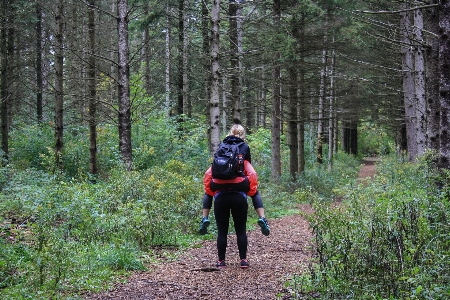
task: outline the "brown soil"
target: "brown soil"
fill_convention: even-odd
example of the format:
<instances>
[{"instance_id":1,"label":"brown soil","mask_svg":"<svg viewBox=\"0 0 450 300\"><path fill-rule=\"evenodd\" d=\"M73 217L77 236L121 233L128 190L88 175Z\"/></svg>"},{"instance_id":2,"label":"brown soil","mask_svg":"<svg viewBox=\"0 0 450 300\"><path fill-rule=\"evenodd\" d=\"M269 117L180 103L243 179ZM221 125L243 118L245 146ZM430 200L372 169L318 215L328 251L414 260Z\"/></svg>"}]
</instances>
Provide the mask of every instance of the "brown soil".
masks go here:
<instances>
[{"instance_id":1,"label":"brown soil","mask_svg":"<svg viewBox=\"0 0 450 300\"><path fill-rule=\"evenodd\" d=\"M219 270L215 266L217 251L215 241L204 241L199 247L184 252L178 260L148 265L149 271L136 273L129 277L126 284L117 284L113 290L102 293L88 295L85 299L278 299L290 299L285 293L285 282L294 274L303 272L308 266L312 253L311 240L312 234L307 221L300 214L279 219L269 220L271 232L269 237L264 237L258 229L248 232L248 257L250 264L250 268L244 270L239 268L239 263L235 235L229 235L227 253L227 268ZM361 179L374 177L375 172L374 159L364 159L359 175ZM306 205L301 205L302 212L311 213L311 208Z\"/></svg>"}]
</instances>

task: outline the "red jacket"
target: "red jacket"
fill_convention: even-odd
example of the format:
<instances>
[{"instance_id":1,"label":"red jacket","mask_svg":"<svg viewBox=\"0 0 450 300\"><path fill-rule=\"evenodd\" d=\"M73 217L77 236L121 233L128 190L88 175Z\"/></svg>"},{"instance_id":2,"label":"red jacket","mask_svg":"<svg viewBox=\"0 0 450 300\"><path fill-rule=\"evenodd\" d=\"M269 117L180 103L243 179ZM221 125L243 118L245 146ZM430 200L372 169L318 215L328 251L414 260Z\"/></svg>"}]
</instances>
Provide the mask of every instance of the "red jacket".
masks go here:
<instances>
[{"instance_id":1,"label":"red jacket","mask_svg":"<svg viewBox=\"0 0 450 300\"><path fill-rule=\"evenodd\" d=\"M249 179L250 188L247 194L251 197L255 195L257 191L258 181L257 174L252 165L246 160L244 160L244 175ZM212 178L212 172L211 167L205 172L203 181L204 185L205 193L213 197L218 191L212 191L210 186ZM221 179L214 179L214 183L221 184L238 183L246 179L244 177L235 177L237 178L225 180Z\"/></svg>"}]
</instances>

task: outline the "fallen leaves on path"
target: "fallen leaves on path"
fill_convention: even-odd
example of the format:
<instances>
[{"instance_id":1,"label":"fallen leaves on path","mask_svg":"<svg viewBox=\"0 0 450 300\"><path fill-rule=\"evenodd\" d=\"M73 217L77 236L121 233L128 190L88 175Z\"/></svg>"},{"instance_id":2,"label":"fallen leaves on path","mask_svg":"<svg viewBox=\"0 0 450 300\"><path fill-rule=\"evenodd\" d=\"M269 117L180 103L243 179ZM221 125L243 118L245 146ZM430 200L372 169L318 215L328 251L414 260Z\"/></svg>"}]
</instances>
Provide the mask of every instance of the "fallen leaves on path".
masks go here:
<instances>
[{"instance_id":1,"label":"fallen leaves on path","mask_svg":"<svg viewBox=\"0 0 450 300\"><path fill-rule=\"evenodd\" d=\"M300 214L276 220L270 221L271 234L267 237L262 235L258 229L248 233L248 257L251 267L247 269L240 269L235 235L228 235L227 262L227 267L219 270L215 267L217 256L216 241L204 241L202 247L189 250L182 255L179 260L158 265L149 266L149 271L133 274L126 284L116 286L112 291L88 296L86 299L274 299L284 290L284 284L289 276L294 273L300 273L307 267L310 255L310 245L311 233L307 222Z\"/></svg>"}]
</instances>

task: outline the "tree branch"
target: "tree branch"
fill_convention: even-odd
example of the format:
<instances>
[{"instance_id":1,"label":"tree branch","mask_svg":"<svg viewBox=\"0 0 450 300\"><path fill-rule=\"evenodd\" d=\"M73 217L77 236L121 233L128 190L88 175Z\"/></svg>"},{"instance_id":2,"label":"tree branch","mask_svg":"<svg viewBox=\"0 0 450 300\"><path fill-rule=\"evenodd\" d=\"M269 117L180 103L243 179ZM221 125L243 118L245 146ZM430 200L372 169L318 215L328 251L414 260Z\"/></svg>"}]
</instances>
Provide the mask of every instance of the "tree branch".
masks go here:
<instances>
[{"instance_id":1,"label":"tree branch","mask_svg":"<svg viewBox=\"0 0 450 300\"><path fill-rule=\"evenodd\" d=\"M433 8L431 7L436 7L440 4L432 4L430 5L418 6L406 9L393 11L367 11L357 10L354 12L369 14L396 14L404 12L422 9Z\"/></svg>"}]
</instances>

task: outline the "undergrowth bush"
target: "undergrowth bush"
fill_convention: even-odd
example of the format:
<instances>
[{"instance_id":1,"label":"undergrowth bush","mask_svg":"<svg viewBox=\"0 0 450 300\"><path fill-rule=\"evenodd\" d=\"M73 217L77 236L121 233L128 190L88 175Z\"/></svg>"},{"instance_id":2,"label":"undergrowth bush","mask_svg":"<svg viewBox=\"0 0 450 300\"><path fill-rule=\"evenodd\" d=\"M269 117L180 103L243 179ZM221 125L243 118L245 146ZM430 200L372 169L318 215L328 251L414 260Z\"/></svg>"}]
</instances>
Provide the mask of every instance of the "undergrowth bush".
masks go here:
<instances>
[{"instance_id":1,"label":"undergrowth bush","mask_svg":"<svg viewBox=\"0 0 450 300\"><path fill-rule=\"evenodd\" d=\"M86 129L74 127L66 130L64 155L64 172L55 172L52 146L42 141L52 141L53 132L50 124L27 128L16 127L12 133L11 161L6 167L0 168L0 182L2 189L0 196L0 289L1 299L52 299L75 294L80 291L96 291L107 288L109 283L130 271L145 269L145 261L158 259L153 253L156 249L191 247L202 239L214 238L214 223L210 228L212 234L200 238L196 234L201 214L204 172L210 164L205 128L198 125L198 121L186 119L183 127L169 119L161 118L152 121L152 127L144 123L133 126L133 156L134 170L129 172L122 168L118 149L116 128L105 125L98 126L98 156L101 173L94 184L89 181L88 167L89 149ZM331 173L324 168L317 171L308 170L294 182L288 176L280 182L271 182L270 131L259 130L248 137L252 153L252 159L260 179L260 189L268 218L280 217L298 210L298 204L310 202L328 195L324 189L335 189L340 185L351 180L357 166L356 160L346 156L339 156ZM287 148L283 147L282 156L283 162L287 161ZM249 218L257 218L250 204Z\"/></svg>"},{"instance_id":2,"label":"undergrowth bush","mask_svg":"<svg viewBox=\"0 0 450 300\"><path fill-rule=\"evenodd\" d=\"M1 247L9 264L0 264L0 282L3 288L2 293L6 298L13 297L20 285L30 296L39 291L47 296L59 290L71 290L74 283L73 277L81 276L79 266L89 260L93 266L87 276L97 276L99 271L110 275L112 271L143 269L138 253L144 251L151 252L152 247L172 245L179 247L186 241L185 237L196 229L200 203L201 185L196 179L201 175L192 173L189 167L179 160L170 160L165 165L138 172L125 172L120 169L114 170L108 181L91 184L83 182L70 182L56 176L47 176L41 171L19 173L11 179L11 185L4 189L0 201L0 207L3 218L9 218L8 225L1 226L2 234L13 243L9 244L2 239ZM92 250L104 248L93 258ZM25 275L19 277L15 273Z\"/></svg>"},{"instance_id":3,"label":"undergrowth bush","mask_svg":"<svg viewBox=\"0 0 450 300\"><path fill-rule=\"evenodd\" d=\"M448 299L450 295L450 273L447 267L450 253L448 212L450 208L448 196L441 191L448 189L448 185L439 191L435 188L434 171L426 161L416 164L400 163L393 159L385 159L377 167L377 175L373 181L366 186L354 184L347 186L345 201L335 209L318 202L314 203L316 213L309 219L315 234L317 257L315 262L307 273L295 277L290 284L296 287L293 293L300 297L319 294L321 299L342 299L346 298L369 299Z\"/></svg>"}]
</instances>

